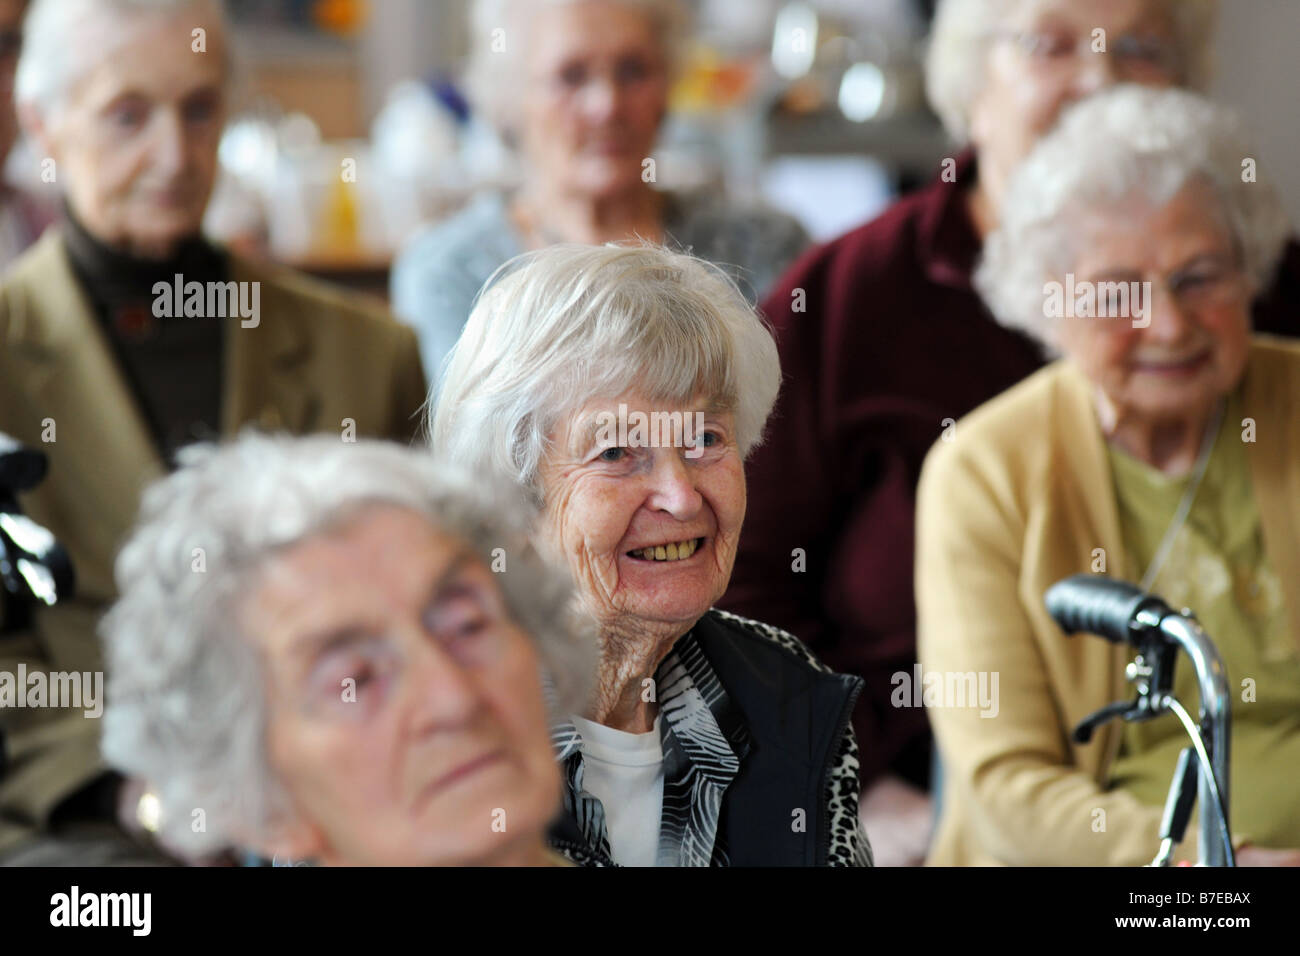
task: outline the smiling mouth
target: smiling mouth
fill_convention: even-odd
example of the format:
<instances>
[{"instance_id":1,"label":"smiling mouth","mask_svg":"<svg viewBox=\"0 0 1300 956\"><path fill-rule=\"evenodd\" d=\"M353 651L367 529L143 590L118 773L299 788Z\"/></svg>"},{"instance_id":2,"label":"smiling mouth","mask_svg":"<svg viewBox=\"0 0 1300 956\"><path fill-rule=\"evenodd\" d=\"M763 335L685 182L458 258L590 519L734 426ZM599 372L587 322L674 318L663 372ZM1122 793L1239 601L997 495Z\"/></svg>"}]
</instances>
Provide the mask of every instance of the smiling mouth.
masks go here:
<instances>
[{"instance_id":1,"label":"smiling mouth","mask_svg":"<svg viewBox=\"0 0 1300 956\"><path fill-rule=\"evenodd\" d=\"M656 562L669 562L690 559L703 544L705 537L696 538L628 551L628 556L636 560Z\"/></svg>"},{"instance_id":2,"label":"smiling mouth","mask_svg":"<svg viewBox=\"0 0 1300 956\"><path fill-rule=\"evenodd\" d=\"M1209 359L1209 352L1203 352L1180 361L1153 362L1139 362L1135 363L1138 370L1151 374L1177 374L1195 371L1202 367Z\"/></svg>"}]
</instances>

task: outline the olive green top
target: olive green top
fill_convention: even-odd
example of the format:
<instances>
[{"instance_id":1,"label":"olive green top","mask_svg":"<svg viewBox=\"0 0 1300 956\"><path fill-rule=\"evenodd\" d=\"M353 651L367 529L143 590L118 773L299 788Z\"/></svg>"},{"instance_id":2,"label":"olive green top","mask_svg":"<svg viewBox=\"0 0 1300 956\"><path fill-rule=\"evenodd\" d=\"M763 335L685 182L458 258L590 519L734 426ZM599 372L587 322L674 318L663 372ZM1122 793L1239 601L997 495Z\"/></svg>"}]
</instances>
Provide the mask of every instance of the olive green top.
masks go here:
<instances>
[{"instance_id":1,"label":"olive green top","mask_svg":"<svg viewBox=\"0 0 1300 956\"><path fill-rule=\"evenodd\" d=\"M1266 554L1245 445L1252 438L1235 398L1228 404L1204 477L1186 521L1150 590L1176 609L1191 608L1217 646L1226 666L1232 710L1230 817L1235 837L1263 846L1300 848L1300 790L1295 781L1300 762L1300 649L1290 635L1281 584ZM1144 571L1149 567L1192 479L1169 477L1112 446L1109 453L1129 566ZM1120 753L1110 770L1109 785L1128 790L1146 804L1164 804L1179 752L1190 742L1177 716L1168 714L1149 722L1124 724ZM1200 700L1192 667L1185 655L1178 655L1174 694L1195 720Z\"/></svg>"}]
</instances>

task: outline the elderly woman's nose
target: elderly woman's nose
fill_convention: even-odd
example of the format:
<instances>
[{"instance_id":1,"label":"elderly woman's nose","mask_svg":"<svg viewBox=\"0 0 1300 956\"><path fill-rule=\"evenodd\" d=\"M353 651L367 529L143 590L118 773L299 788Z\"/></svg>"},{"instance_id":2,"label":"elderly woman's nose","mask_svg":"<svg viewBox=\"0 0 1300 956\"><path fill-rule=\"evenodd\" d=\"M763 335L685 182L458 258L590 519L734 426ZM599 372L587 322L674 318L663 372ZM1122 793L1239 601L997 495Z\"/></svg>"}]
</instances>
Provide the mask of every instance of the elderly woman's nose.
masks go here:
<instances>
[{"instance_id":1,"label":"elderly woman's nose","mask_svg":"<svg viewBox=\"0 0 1300 956\"><path fill-rule=\"evenodd\" d=\"M1157 283L1152 285L1152 293L1148 303L1150 311L1149 324L1145 330L1145 337L1149 339L1170 342L1175 342L1183 338L1193 323L1192 317L1176 296L1162 284Z\"/></svg>"},{"instance_id":2,"label":"elderly woman's nose","mask_svg":"<svg viewBox=\"0 0 1300 956\"><path fill-rule=\"evenodd\" d=\"M482 704L482 698L477 677L438 641L421 632L415 648L408 659L404 692L421 728L456 726L469 720Z\"/></svg>"},{"instance_id":3,"label":"elderly woman's nose","mask_svg":"<svg viewBox=\"0 0 1300 956\"><path fill-rule=\"evenodd\" d=\"M1110 52L1091 52L1084 55L1078 69L1073 89L1076 98L1082 99L1118 82L1118 75L1115 58Z\"/></svg>"},{"instance_id":4,"label":"elderly woman's nose","mask_svg":"<svg viewBox=\"0 0 1300 956\"><path fill-rule=\"evenodd\" d=\"M605 120L617 112L622 94L620 87L616 79L610 76L599 76L592 79L583 90L582 103L584 114L593 120Z\"/></svg>"},{"instance_id":5,"label":"elderly woman's nose","mask_svg":"<svg viewBox=\"0 0 1300 956\"><path fill-rule=\"evenodd\" d=\"M159 112L154 122L152 150L153 165L159 172L176 173L185 167L188 147L184 122L178 111L164 110Z\"/></svg>"},{"instance_id":6,"label":"elderly woman's nose","mask_svg":"<svg viewBox=\"0 0 1300 956\"><path fill-rule=\"evenodd\" d=\"M647 504L651 509L666 512L681 520L693 518L703 506L703 499L696 487L694 472L677 449L659 449L650 477L650 492Z\"/></svg>"}]
</instances>

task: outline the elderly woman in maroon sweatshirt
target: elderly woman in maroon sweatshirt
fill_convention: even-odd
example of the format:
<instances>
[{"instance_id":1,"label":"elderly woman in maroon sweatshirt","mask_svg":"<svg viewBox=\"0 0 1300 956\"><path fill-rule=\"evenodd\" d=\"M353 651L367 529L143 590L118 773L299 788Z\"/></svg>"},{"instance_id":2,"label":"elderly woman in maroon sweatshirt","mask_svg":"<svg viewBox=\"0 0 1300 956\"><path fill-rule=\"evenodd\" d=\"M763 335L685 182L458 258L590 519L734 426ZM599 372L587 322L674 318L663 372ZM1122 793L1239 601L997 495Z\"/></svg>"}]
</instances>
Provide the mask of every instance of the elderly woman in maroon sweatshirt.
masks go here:
<instances>
[{"instance_id":1,"label":"elderly woman in maroon sweatshirt","mask_svg":"<svg viewBox=\"0 0 1300 956\"><path fill-rule=\"evenodd\" d=\"M862 751L863 815L880 865L920 863L930 836L932 809L927 792L931 739L925 715L914 702L915 620L912 577L914 491L924 453L957 418L1016 383L1044 364L1037 344L995 322L972 287L971 275L985 236L992 232L1007 176L1068 104L1116 82L1203 87L1207 79L1216 0L1029 0L943 0L938 8L927 69L930 98L955 140L970 147L944 164L934 184L900 201L871 223L803 256L763 303L775 327L786 377L765 445L749 460L749 510L732 584L722 606L793 631L836 670L857 674L868 682L854 716ZM1297 334L1300 323L1281 306L1300 299L1300 253L1292 247L1282 273L1287 282L1256 304L1256 330Z\"/></svg>"}]
</instances>

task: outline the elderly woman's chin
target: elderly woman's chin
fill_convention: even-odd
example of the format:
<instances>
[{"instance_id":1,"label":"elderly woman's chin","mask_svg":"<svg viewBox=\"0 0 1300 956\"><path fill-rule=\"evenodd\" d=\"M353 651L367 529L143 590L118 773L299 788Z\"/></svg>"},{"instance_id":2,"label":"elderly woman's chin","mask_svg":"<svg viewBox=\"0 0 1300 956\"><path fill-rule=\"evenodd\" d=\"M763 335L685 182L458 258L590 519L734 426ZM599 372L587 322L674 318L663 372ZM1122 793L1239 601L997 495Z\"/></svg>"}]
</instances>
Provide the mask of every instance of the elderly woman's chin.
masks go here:
<instances>
[{"instance_id":1,"label":"elderly woman's chin","mask_svg":"<svg viewBox=\"0 0 1300 956\"><path fill-rule=\"evenodd\" d=\"M544 831L558 811L561 795L558 767L525 768L504 759L493 766L467 769L461 779L437 786L443 793L421 795L407 826L395 828L389 839L378 842L389 847L387 858L372 861L377 865L422 866L475 866L532 861L543 844Z\"/></svg>"},{"instance_id":2,"label":"elderly woman's chin","mask_svg":"<svg viewBox=\"0 0 1300 956\"><path fill-rule=\"evenodd\" d=\"M92 232L98 233L105 230L119 233L129 246L143 248L157 247L166 248L200 233L210 191L197 185L180 185L148 190L133 196L119 207L116 215L97 216L82 213L79 217ZM109 221L116 220L117 228L99 223L100 219ZM100 239L111 238L101 235Z\"/></svg>"},{"instance_id":3,"label":"elderly woman's chin","mask_svg":"<svg viewBox=\"0 0 1300 956\"><path fill-rule=\"evenodd\" d=\"M571 167L572 181L588 194L597 197L623 194L629 190L643 187L643 162L650 154L631 149L625 144L594 144L577 154Z\"/></svg>"},{"instance_id":4,"label":"elderly woman's chin","mask_svg":"<svg viewBox=\"0 0 1300 956\"><path fill-rule=\"evenodd\" d=\"M734 558L734 548L726 548L727 554L722 554L717 534L685 537L680 540L665 541L625 551L618 558L619 586L626 596L623 611L648 620L692 623L705 613L725 592Z\"/></svg>"},{"instance_id":5,"label":"elderly woman's chin","mask_svg":"<svg viewBox=\"0 0 1300 956\"><path fill-rule=\"evenodd\" d=\"M429 771L399 799L384 786L381 774L365 774L359 783L354 773L347 779L316 778L311 792L300 792L295 803L303 807L317 838L278 854L295 858L310 858L326 866L481 866L537 863L547 828L560 806L560 774L548 747L530 748L527 754L509 746L466 760L441 758L425 762Z\"/></svg>"},{"instance_id":6,"label":"elderly woman's chin","mask_svg":"<svg viewBox=\"0 0 1300 956\"><path fill-rule=\"evenodd\" d=\"M204 211L204 206L177 198L176 200L151 203L130 216L127 231L138 245L168 246L196 236L200 233Z\"/></svg>"}]
</instances>

